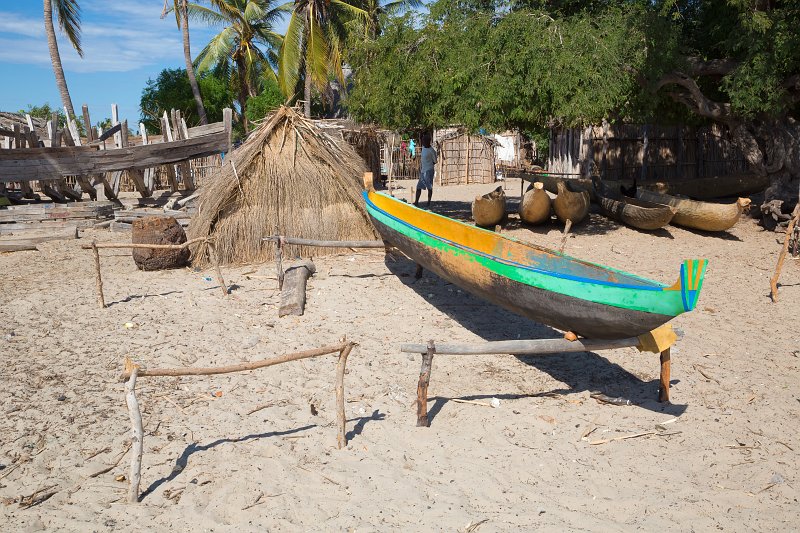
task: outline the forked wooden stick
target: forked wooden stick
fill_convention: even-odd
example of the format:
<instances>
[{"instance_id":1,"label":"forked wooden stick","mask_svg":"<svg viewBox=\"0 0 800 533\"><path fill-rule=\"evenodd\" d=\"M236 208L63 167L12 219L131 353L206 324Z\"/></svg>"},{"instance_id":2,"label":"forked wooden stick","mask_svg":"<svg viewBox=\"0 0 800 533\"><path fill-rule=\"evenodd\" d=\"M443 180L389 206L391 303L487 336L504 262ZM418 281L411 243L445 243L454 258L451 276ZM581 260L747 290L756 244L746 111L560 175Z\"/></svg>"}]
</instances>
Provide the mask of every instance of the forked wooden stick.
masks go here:
<instances>
[{"instance_id":1,"label":"forked wooden stick","mask_svg":"<svg viewBox=\"0 0 800 533\"><path fill-rule=\"evenodd\" d=\"M346 434L346 421L345 406L344 383L344 378L346 367L346 361L354 345L353 343L349 343L340 351L337 363L336 380L336 394L338 433L337 436L337 443L338 449L342 449L347 445Z\"/></svg>"}]
</instances>

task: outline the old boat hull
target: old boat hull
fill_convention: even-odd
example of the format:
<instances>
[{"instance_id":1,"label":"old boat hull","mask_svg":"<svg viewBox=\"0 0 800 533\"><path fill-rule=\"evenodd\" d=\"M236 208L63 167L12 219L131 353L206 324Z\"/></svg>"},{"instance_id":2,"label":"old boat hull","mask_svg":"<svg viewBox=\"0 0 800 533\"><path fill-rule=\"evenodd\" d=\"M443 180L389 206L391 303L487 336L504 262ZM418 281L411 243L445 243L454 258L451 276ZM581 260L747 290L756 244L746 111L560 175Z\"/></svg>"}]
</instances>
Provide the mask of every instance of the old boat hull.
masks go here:
<instances>
[{"instance_id":1,"label":"old boat hull","mask_svg":"<svg viewBox=\"0 0 800 533\"><path fill-rule=\"evenodd\" d=\"M399 249L420 265L477 296L530 319L563 330L572 331L588 338L611 339L631 337L645 333L667 322L680 313L691 310L696 304L706 266L706 260L688 261L681 267L681 275L675 284L668 286L616 270L561 255L556 252L524 243L414 207L371 190L365 194L367 210L382 238Z\"/></svg>"},{"instance_id":2,"label":"old boat hull","mask_svg":"<svg viewBox=\"0 0 800 533\"><path fill-rule=\"evenodd\" d=\"M502 221L505 216L506 208L506 197L501 185L491 192L475 198L471 205L473 219L478 226L487 227L493 227Z\"/></svg>"},{"instance_id":3,"label":"old boat hull","mask_svg":"<svg viewBox=\"0 0 800 533\"><path fill-rule=\"evenodd\" d=\"M676 211L674 207L632 198L621 198L617 199L596 193L602 213L608 217L638 229L650 231L662 228L670 223Z\"/></svg>"},{"instance_id":4,"label":"old boat hull","mask_svg":"<svg viewBox=\"0 0 800 533\"><path fill-rule=\"evenodd\" d=\"M562 181L557 184L557 195L552 204L553 210L559 220L565 223L569 219L573 225L580 222L588 216L590 205L590 195L588 191L575 189L574 191L567 182Z\"/></svg>"},{"instance_id":5,"label":"old boat hull","mask_svg":"<svg viewBox=\"0 0 800 533\"><path fill-rule=\"evenodd\" d=\"M660 203L674 207L676 212L671 223L678 225L703 231L716 232L728 230L737 223L745 206L749 205L750 200L745 198L739 198L736 202L728 204L721 204L697 201L644 190L637 190L637 197L647 201Z\"/></svg>"},{"instance_id":6,"label":"old boat hull","mask_svg":"<svg viewBox=\"0 0 800 533\"><path fill-rule=\"evenodd\" d=\"M755 174L737 174L660 182L638 182L638 188L649 190L665 194L681 195L700 200L719 198L745 196L762 191L770 184L768 178ZM509 173L509 177L517 177L530 182L542 182L546 190L552 193L557 193L557 183L562 180L569 181L575 190L587 190L595 200L592 179L577 177L571 178L545 173L523 172ZM632 180L603 180L604 184L612 190L619 190L621 186L632 187Z\"/></svg>"}]
</instances>

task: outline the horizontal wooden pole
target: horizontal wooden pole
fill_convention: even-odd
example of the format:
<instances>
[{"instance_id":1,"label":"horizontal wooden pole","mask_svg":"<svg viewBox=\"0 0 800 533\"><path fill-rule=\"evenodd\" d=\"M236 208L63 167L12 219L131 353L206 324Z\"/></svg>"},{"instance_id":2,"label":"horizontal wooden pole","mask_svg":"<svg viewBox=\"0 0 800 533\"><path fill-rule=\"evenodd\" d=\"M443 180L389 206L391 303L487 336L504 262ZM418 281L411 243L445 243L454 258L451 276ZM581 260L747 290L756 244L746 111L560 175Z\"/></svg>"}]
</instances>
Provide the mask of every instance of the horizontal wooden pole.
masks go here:
<instances>
[{"instance_id":1,"label":"horizontal wooden pole","mask_svg":"<svg viewBox=\"0 0 800 533\"><path fill-rule=\"evenodd\" d=\"M198 368L181 368L147 369L139 368L137 377L144 377L167 376L165 377L200 375L213 375L253 370L291 361L320 356L340 352L355 343L344 342L337 344L299 352L291 353L258 361L220 367ZM126 368L118 380L122 381L129 379L134 366L126 364Z\"/></svg>"},{"instance_id":2,"label":"horizontal wooden pole","mask_svg":"<svg viewBox=\"0 0 800 533\"><path fill-rule=\"evenodd\" d=\"M275 242L281 239L283 244L292 245L320 247L349 248L383 248L387 245L382 240L354 241L339 241L317 240L299 238L283 236L277 236L273 235L262 239L262 240Z\"/></svg>"},{"instance_id":3,"label":"horizontal wooden pole","mask_svg":"<svg viewBox=\"0 0 800 533\"><path fill-rule=\"evenodd\" d=\"M132 248L141 249L182 249L198 242L207 240L207 237L199 237L180 244L171 245L165 244L144 244L122 243L108 243L96 244L96 248L114 249L125 248L134 249ZM82 249L93 249L92 245L82 245Z\"/></svg>"},{"instance_id":4,"label":"horizontal wooden pole","mask_svg":"<svg viewBox=\"0 0 800 533\"><path fill-rule=\"evenodd\" d=\"M637 346L641 343L636 337L613 340L604 340L582 339L571 341L564 339L549 339L497 341L471 345L449 344L434 344L435 354L466 355L497 354L530 354L563 353L593 351ZM407 353L428 353L428 344L402 344L400 350Z\"/></svg>"}]
</instances>

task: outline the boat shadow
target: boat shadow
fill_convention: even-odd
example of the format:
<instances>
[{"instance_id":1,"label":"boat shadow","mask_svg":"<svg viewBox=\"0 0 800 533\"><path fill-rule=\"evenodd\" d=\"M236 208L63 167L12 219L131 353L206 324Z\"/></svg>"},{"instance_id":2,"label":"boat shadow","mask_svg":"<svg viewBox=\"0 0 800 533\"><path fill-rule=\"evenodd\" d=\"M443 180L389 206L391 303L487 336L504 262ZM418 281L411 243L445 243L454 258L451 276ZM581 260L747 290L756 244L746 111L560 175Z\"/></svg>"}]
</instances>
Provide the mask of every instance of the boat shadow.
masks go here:
<instances>
[{"instance_id":1,"label":"boat shadow","mask_svg":"<svg viewBox=\"0 0 800 533\"><path fill-rule=\"evenodd\" d=\"M501 391L489 397L504 399L574 394L586 391L599 392L610 397L624 397L633 404L651 411L679 416L688 406L657 402L659 379L643 379L594 352L570 353L538 355L516 355L518 360L549 375L565 386L547 391L533 391L521 394L505 394ZM430 272L425 271L421 279L415 280L416 263L399 254L393 259L387 259L385 266L407 286L435 307L465 328L487 341L560 338L564 333L547 326L519 316L461 290ZM449 399L439 397L433 398L432 415L436 414ZM658 372L659 360L656 354L646 354L653 359L654 374ZM461 399L473 400L488 397L465 395ZM672 384L679 382L673 379Z\"/></svg>"}]
</instances>

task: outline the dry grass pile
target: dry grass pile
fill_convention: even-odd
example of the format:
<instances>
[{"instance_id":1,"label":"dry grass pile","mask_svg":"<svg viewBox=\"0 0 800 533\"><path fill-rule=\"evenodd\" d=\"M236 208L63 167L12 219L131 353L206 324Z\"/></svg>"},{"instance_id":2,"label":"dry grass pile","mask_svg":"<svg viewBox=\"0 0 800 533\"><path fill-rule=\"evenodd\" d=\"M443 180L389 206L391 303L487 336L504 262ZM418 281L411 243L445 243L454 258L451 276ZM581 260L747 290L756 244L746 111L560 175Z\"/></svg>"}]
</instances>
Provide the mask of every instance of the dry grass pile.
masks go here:
<instances>
[{"instance_id":1,"label":"dry grass pile","mask_svg":"<svg viewBox=\"0 0 800 533\"><path fill-rule=\"evenodd\" d=\"M242 264L268 261L274 258L274 245L261 239L272 234L322 240L352 240L375 239L376 235L365 209L362 197L361 177L366 169L364 162L352 147L334 140L293 109L282 107L267 119L244 144L227 158L224 165L200 190L199 209L190 226L189 238L209 236L213 238L221 264ZM342 252L338 249L287 246L285 254L308 257ZM195 250L193 264L205 267L210 264L209 249L204 243Z\"/></svg>"}]
</instances>

